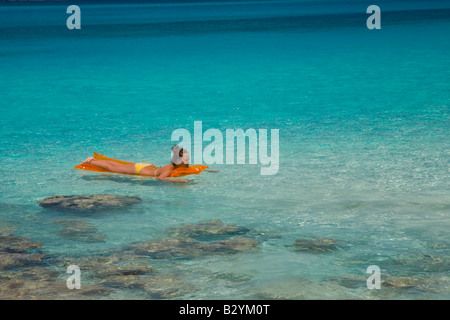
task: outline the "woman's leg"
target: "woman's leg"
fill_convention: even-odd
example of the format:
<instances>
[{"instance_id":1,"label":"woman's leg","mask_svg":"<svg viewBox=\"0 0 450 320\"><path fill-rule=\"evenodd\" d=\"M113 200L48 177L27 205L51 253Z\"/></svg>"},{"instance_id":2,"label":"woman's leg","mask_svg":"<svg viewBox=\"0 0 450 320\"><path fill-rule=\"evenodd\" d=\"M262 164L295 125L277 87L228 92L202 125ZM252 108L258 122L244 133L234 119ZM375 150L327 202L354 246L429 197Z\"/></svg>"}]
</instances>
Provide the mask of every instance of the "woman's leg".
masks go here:
<instances>
[{"instance_id":1,"label":"woman's leg","mask_svg":"<svg viewBox=\"0 0 450 320\"><path fill-rule=\"evenodd\" d=\"M136 174L135 168L135 164L121 164L114 161L108 160L103 160L89 159L88 164L89 163L99 167L103 168L116 173L135 174Z\"/></svg>"}]
</instances>

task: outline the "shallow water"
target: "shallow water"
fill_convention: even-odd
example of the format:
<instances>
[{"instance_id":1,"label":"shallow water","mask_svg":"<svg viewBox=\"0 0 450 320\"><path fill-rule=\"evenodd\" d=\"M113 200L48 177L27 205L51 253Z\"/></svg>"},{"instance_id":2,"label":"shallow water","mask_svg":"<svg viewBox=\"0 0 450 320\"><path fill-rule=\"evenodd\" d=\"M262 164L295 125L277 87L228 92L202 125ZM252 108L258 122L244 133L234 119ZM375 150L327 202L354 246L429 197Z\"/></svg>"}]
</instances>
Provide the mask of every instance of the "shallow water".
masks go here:
<instances>
[{"instance_id":1,"label":"shallow water","mask_svg":"<svg viewBox=\"0 0 450 320\"><path fill-rule=\"evenodd\" d=\"M65 6L0 6L0 126L0 154L2 183L0 187L0 230L43 243L37 251L48 255L41 265L60 273L55 281L66 282L64 258L74 261L99 257L123 257L119 264L152 266L164 278L140 278L139 283L168 289L163 294L128 286L129 279L95 298L118 299L134 298L209 299L449 299L450 154L449 91L450 10L425 10L446 6L441 2L397 2L385 3L381 30L368 30L365 25L365 4L332 2L322 8L301 3L174 5L82 5L82 30L66 30ZM125 176L82 172L71 169L94 151L119 159L166 164L170 156L171 133L180 127L193 131L194 121L202 121L204 129L280 129L280 168L275 176L260 176L260 165L211 165L221 171L188 178L190 183L181 185ZM260 241L256 248L242 252L161 259L126 255L123 251L135 242L169 239L168 229L216 219L250 229L246 237ZM55 195L105 194L138 195L143 202L130 207L93 213L70 213L42 209L36 201ZM54 222L70 218L107 237L103 241L87 242L60 232L65 226ZM382 286L382 290L368 290L366 268L371 265L379 265L383 279L415 279L414 285ZM295 240L322 238L337 240L337 248L329 252L307 252L295 250ZM83 280L94 286L100 283L96 269ZM206 244L233 236L222 236L196 240ZM22 273L19 267L0 271Z\"/></svg>"}]
</instances>

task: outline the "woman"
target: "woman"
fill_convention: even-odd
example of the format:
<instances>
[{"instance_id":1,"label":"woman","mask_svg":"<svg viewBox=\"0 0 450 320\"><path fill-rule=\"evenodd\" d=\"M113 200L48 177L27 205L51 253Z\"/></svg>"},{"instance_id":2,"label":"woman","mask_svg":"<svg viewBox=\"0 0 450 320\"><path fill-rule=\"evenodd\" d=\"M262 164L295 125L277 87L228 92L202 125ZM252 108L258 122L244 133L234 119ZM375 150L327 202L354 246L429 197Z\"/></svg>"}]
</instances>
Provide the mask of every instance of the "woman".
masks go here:
<instances>
[{"instance_id":1,"label":"woman","mask_svg":"<svg viewBox=\"0 0 450 320\"><path fill-rule=\"evenodd\" d=\"M152 164L144 164L140 163L134 164L123 164L109 160L98 160L92 157L89 157L81 163L92 164L116 173L131 174L155 177L160 180L174 182L187 182L187 180L177 179L167 179L174 169L182 167L189 167L190 157L188 152L179 146L175 146L172 148L173 154L171 163L162 167L157 167Z\"/></svg>"}]
</instances>

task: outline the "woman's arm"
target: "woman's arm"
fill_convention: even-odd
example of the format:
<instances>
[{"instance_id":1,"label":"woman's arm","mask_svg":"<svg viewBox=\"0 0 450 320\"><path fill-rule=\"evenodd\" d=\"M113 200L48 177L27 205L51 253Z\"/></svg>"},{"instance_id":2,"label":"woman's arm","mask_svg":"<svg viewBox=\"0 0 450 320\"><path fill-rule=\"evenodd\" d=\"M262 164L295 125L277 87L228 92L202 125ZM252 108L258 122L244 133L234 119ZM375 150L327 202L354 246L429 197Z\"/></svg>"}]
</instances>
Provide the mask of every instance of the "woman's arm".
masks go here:
<instances>
[{"instance_id":1,"label":"woman's arm","mask_svg":"<svg viewBox=\"0 0 450 320\"><path fill-rule=\"evenodd\" d=\"M188 182L187 180L179 179L165 179L169 177L172 171L173 170L169 167L163 167L157 179L164 181L173 182Z\"/></svg>"}]
</instances>

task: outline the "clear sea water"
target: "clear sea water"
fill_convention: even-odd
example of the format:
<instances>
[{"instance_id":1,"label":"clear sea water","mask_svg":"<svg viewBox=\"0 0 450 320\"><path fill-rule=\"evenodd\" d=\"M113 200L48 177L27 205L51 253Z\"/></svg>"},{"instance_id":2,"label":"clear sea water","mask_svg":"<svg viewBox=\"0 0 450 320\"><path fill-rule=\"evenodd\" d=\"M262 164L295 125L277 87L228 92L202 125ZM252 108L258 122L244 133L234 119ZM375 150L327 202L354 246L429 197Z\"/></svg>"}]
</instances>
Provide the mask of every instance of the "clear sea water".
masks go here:
<instances>
[{"instance_id":1,"label":"clear sea water","mask_svg":"<svg viewBox=\"0 0 450 320\"><path fill-rule=\"evenodd\" d=\"M216 219L246 227L259 234L257 250L240 254L160 261L157 266L176 276L194 289L176 299L450 299L450 214L450 4L446 1L378 1L382 14L382 30L368 30L366 25L368 1L311 1L163 4L81 3L82 30L67 30L65 4L11 6L0 2L0 226L43 244L41 251L51 256L93 257L107 249L123 248L134 242L163 239L168 228ZM204 129L280 129L280 169L275 176L260 176L260 165L210 165L219 172L190 177L187 184L164 183L157 181L76 171L72 168L95 151L118 159L167 164L170 156L171 134L177 128L193 129L194 121L202 121ZM62 238L58 232L62 226L52 223L68 214L46 211L36 201L54 195L100 194L138 195L144 202L129 208L86 217L107 238L103 241L90 243ZM378 265L384 278L420 279L420 286L368 290L365 284L367 266ZM335 251L324 253L295 252L291 244L303 238L332 238L340 244ZM104 298L149 298L125 287ZM358 286L344 286L340 280L350 276L362 279Z\"/></svg>"}]
</instances>

